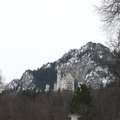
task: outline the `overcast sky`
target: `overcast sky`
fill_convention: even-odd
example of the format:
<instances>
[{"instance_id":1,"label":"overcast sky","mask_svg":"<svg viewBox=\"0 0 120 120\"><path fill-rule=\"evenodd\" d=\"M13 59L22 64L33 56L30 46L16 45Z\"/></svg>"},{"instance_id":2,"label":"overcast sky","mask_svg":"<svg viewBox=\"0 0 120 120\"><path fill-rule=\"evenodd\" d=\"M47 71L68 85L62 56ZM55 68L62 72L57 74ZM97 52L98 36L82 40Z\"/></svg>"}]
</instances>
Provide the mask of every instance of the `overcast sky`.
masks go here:
<instances>
[{"instance_id":1,"label":"overcast sky","mask_svg":"<svg viewBox=\"0 0 120 120\"><path fill-rule=\"evenodd\" d=\"M36 69L46 63L54 61L61 57L65 53L70 49L79 48L83 45L90 41L96 42L105 43L105 37L102 32L100 28L100 20L98 16L94 13L94 9L93 5L100 1L94 0L0 0L0 57L0 68L2 71L3 76L5 76L6 81L10 81L15 78L20 78L23 73L26 69Z\"/></svg>"}]
</instances>

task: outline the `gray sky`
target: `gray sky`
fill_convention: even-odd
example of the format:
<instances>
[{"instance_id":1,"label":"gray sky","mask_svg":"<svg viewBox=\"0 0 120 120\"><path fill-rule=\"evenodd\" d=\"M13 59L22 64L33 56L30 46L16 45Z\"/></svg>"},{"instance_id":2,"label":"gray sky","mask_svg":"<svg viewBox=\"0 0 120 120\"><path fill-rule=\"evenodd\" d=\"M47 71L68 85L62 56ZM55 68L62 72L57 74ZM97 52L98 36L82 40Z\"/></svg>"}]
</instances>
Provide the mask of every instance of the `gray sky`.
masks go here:
<instances>
[{"instance_id":1,"label":"gray sky","mask_svg":"<svg viewBox=\"0 0 120 120\"><path fill-rule=\"evenodd\" d=\"M105 37L102 32L100 28L100 20L98 16L94 12L93 4L97 4L98 1L94 0L0 0L0 45L1 43L0 49L0 53L1 57L0 62L0 68L2 71L3 76L5 76L6 82L10 81L15 78L20 78L26 69L36 69L46 63L54 61L61 57L65 53L70 49L79 48L83 45L90 41L96 42L105 43Z\"/></svg>"}]
</instances>

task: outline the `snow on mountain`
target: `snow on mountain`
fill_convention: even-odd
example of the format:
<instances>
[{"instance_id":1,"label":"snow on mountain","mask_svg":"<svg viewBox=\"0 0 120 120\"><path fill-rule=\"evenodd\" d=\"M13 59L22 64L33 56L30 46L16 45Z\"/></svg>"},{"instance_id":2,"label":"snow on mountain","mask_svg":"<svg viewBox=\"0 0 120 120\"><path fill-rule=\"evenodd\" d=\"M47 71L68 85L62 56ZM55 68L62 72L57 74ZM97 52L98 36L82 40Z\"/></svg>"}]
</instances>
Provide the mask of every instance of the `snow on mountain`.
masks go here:
<instances>
[{"instance_id":1,"label":"snow on mountain","mask_svg":"<svg viewBox=\"0 0 120 120\"><path fill-rule=\"evenodd\" d=\"M98 44L90 42L85 45L86 46L81 47L81 49L77 49L71 50L67 53L60 59L57 62L58 65L62 72L66 74L70 73L74 78L80 82L82 82L95 88L98 88L101 83L106 84L112 82L113 79L114 81L114 78L112 74L109 70L109 64L113 62L112 55L112 54L109 49L101 44L98 43Z\"/></svg>"},{"instance_id":2,"label":"snow on mountain","mask_svg":"<svg viewBox=\"0 0 120 120\"><path fill-rule=\"evenodd\" d=\"M99 43L94 43L90 42L88 43L80 48L81 49L75 49L71 50L67 53L62 56L61 58L56 61L52 63L46 63L48 64L42 66L40 69L34 70L27 70L23 75L20 80L14 80L10 83L8 84L7 88L12 89L17 89L17 91L24 90L28 90L26 89L39 91L44 90L44 91L49 90L54 90L52 89L58 90L59 88L62 89L69 89L73 90L74 86L75 85L73 85L75 81L78 81L78 85L80 83L84 83L87 85L89 85L94 88L99 88L102 83L105 87L105 85L115 80L115 76L111 73L110 68L110 64L112 64L114 62L112 53L110 52L109 48L108 48L103 45Z\"/></svg>"},{"instance_id":3,"label":"snow on mountain","mask_svg":"<svg viewBox=\"0 0 120 120\"><path fill-rule=\"evenodd\" d=\"M28 70L27 69L23 75L22 75L21 79L16 79L12 80L9 84L6 85L5 90L18 91L22 91L20 90L24 91L29 90L33 91L35 87L35 86L33 82L33 78L32 71Z\"/></svg>"},{"instance_id":4,"label":"snow on mountain","mask_svg":"<svg viewBox=\"0 0 120 120\"><path fill-rule=\"evenodd\" d=\"M15 79L13 80L8 84L5 86L5 90L17 90L18 85L20 81L19 79Z\"/></svg>"}]
</instances>

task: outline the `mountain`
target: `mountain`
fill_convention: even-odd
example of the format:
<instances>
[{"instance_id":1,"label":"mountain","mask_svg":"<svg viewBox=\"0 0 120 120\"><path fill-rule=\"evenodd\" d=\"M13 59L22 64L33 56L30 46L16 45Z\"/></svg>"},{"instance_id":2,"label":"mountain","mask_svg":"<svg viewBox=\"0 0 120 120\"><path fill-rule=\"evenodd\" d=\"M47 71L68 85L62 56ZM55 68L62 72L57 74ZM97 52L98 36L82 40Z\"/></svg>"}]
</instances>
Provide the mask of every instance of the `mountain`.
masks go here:
<instances>
[{"instance_id":1,"label":"mountain","mask_svg":"<svg viewBox=\"0 0 120 120\"><path fill-rule=\"evenodd\" d=\"M112 74L111 69L111 65L114 61L112 53L109 48L99 43L94 43L90 42L83 46L79 49L73 49L69 51L56 61L52 63L48 63L44 65L36 70L26 70L24 74L22 75L21 79L12 81L6 86L6 90L21 91L29 90L33 91L34 90L38 92L39 91L46 91L53 90L55 91L59 89L64 90L62 89L69 90L74 90L81 83L83 83L94 88L99 88L102 83L105 86L110 83L115 81L114 80L116 79L114 75Z\"/></svg>"},{"instance_id":2,"label":"mountain","mask_svg":"<svg viewBox=\"0 0 120 120\"><path fill-rule=\"evenodd\" d=\"M95 43L90 42L85 45L86 46L81 47L81 49L77 49L71 50L67 53L60 59L57 62L57 63L60 67L61 71L66 74L70 73L73 77L75 79L82 83L84 83L91 86L97 89L102 82L105 86L105 84L111 82L115 79L113 75L110 71L109 67L112 63L114 60L113 61L113 56L109 49L103 45L98 43L97 44Z\"/></svg>"}]
</instances>

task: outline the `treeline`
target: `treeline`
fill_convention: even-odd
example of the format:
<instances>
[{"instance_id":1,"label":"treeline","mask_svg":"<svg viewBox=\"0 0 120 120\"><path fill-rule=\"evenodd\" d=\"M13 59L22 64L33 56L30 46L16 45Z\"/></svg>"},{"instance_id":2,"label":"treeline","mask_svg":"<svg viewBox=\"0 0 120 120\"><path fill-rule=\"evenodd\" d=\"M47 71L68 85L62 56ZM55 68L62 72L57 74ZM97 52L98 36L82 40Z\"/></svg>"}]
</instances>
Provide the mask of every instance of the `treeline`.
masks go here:
<instances>
[{"instance_id":1,"label":"treeline","mask_svg":"<svg viewBox=\"0 0 120 120\"><path fill-rule=\"evenodd\" d=\"M95 112L93 112L95 119L96 120L120 120L120 87L116 86L111 86L107 88L102 89L104 88L102 88L100 89L92 92L93 99L92 103L93 101L93 111Z\"/></svg>"},{"instance_id":2,"label":"treeline","mask_svg":"<svg viewBox=\"0 0 120 120\"><path fill-rule=\"evenodd\" d=\"M83 88L79 89L73 93L74 92L67 91L59 92L61 91L56 92L40 93L36 94L28 91L24 92L16 93L5 93L0 94L0 120L69 120L68 115L68 114L72 113L76 113L80 115L81 115L81 120L120 120L120 87L114 86L110 86L106 88L101 87L99 90L94 90L90 88L87 88L83 86Z\"/></svg>"},{"instance_id":3,"label":"treeline","mask_svg":"<svg viewBox=\"0 0 120 120\"><path fill-rule=\"evenodd\" d=\"M94 89L88 88L84 85L82 85L80 89L79 87L75 92L71 102L71 111L72 113L76 113L80 115L81 115L81 120L120 120L120 87L115 85L106 86L106 87L101 86L101 88L96 90Z\"/></svg>"},{"instance_id":4,"label":"treeline","mask_svg":"<svg viewBox=\"0 0 120 120\"><path fill-rule=\"evenodd\" d=\"M68 114L69 112L70 114L69 102L67 101L70 101L72 97L72 93L68 92L62 92L62 93L59 91L55 93L54 92L48 93L40 93L36 95L33 93L26 91L28 92L16 93L4 93L0 94L0 120L65 120Z\"/></svg>"}]
</instances>

